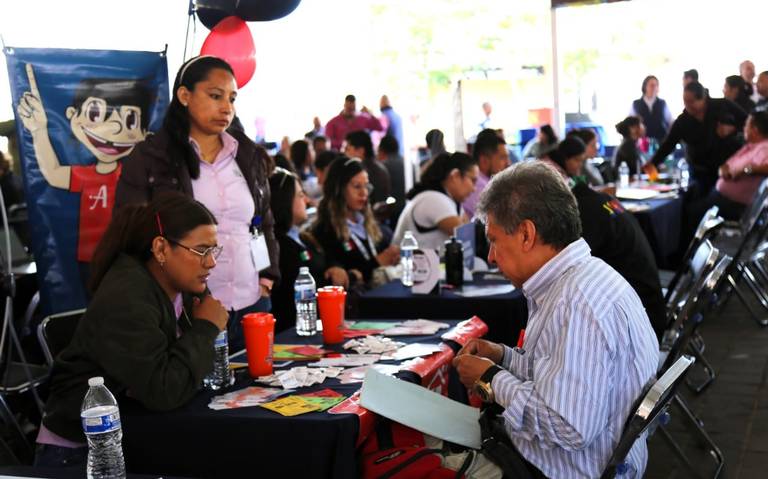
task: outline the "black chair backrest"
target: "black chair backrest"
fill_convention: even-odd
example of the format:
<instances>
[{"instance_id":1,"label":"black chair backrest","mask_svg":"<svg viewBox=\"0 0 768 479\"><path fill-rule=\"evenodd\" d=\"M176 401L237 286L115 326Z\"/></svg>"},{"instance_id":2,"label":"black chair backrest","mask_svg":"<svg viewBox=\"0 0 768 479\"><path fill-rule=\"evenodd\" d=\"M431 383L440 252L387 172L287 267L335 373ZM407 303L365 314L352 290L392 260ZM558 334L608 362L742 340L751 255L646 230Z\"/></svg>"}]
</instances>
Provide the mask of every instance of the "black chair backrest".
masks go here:
<instances>
[{"instance_id":1,"label":"black chair backrest","mask_svg":"<svg viewBox=\"0 0 768 479\"><path fill-rule=\"evenodd\" d=\"M680 311L676 320L665 333L661 346L661 355L662 363L659 371L664 371L682 356L694 334L704 318L705 314L710 311L717 298L717 293L727 276L727 272L733 259L727 255L719 255L715 265L707 269L706 275L702 277L693 285L691 293Z\"/></svg>"},{"instance_id":2,"label":"black chair backrest","mask_svg":"<svg viewBox=\"0 0 768 479\"><path fill-rule=\"evenodd\" d=\"M621 437L600 479L607 479L616 477L617 471L625 461L627 455L635 443L656 419L667 407L674 396L677 387L694 361L692 357L682 356L657 380L645 389L636 403L629 418L625 424Z\"/></svg>"},{"instance_id":3,"label":"black chair backrest","mask_svg":"<svg viewBox=\"0 0 768 479\"><path fill-rule=\"evenodd\" d=\"M768 204L768 178L762 181L754 196L750 207L746 209L740 221L742 233L745 234L750 231L754 227L760 216L761 212L765 209Z\"/></svg>"},{"instance_id":4,"label":"black chair backrest","mask_svg":"<svg viewBox=\"0 0 768 479\"><path fill-rule=\"evenodd\" d=\"M38 339L48 364L52 366L55 358L70 342L76 330L78 324L86 309L80 309L52 315L44 318L38 327Z\"/></svg>"},{"instance_id":5,"label":"black chair backrest","mask_svg":"<svg viewBox=\"0 0 768 479\"><path fill-rule=\"evenodd\" d=\"M705 238L691 254L689 259L684 263L676 277L676 281L670 284L667 294L667 315L669 322L674 322L681 306L687 299L689 295L693 290L693 286L715 266L719 258L720 254L719 250L713 246L709 240Z\"/></svg>"}]
</instances>

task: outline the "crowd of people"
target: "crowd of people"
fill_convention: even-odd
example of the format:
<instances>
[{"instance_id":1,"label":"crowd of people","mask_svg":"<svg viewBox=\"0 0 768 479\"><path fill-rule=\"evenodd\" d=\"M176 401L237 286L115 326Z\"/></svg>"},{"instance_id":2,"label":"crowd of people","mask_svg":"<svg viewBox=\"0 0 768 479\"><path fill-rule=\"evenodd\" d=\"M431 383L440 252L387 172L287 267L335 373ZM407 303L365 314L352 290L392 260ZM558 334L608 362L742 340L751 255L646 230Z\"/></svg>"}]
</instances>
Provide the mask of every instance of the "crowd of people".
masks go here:
<instances>
[{"instance_id":1,"label":"crowd of people","mask_svg":"<svg viewBox=\"0 0 768 479\"><path fill-rule=\"evenodd\" d=\"M273 312L277 332L295 325L293 285L301 266L307 266L319 285L338 285L354 294L377 284L400 259L399 243L410 230L422 248L440 249L457 227L476 220L488 245L488 258L527 297L529 316L524 348L473 339L453 361L464 385L486 382L503 410L504 426L521 459L535 476L598 477L620 435L631 406L657 371L658 341L667 323L654 253L634 217L611 194L619 164L626 163L632 175L662 164L680 142L684 144L694 183L687 194L683 224L694 224L709 204L717 204L728 218L739 217L768 171L768 72L761 73L754 85L754 66L745 61L740 75L726 77L722 98L711 98L695 70L685 72L684 111L675 120L659 95L659 80L651 75L642 81L642 97L631 103L630 115L615 126L623 139L612 160L598 167L588 160L597 156L599 137L590 129L568 131L561 141L551 125L542 126L536 139L522 151L525 161L512 165L504 133L487 127L478 133L469 152L447 152L439 129L426 134L429 156L413 187L406 191L402 122L386 95L381 98L378 118L348 94L341 113L323 125L317 118L304 139L285 143L275 157L248 138L236 117L237 88L231 66L216 57L196 57L184 63L175 77L172 99L161 129L138 145L123 164L112 222L95 252L91 283L93 298L70 346L56 360L46 413L39 433L37 463L46 465L83 463L86 451L78 410L90 376L104 376L111 391L129 395L151 409L163 411L179 407L190 399L212 363L214 337L226 328L232 350L244 348L240 319L249 312ZM642 476L647 454L644 441L638 441L627 460L636 477Z\"/></svg>"}]
</instances>

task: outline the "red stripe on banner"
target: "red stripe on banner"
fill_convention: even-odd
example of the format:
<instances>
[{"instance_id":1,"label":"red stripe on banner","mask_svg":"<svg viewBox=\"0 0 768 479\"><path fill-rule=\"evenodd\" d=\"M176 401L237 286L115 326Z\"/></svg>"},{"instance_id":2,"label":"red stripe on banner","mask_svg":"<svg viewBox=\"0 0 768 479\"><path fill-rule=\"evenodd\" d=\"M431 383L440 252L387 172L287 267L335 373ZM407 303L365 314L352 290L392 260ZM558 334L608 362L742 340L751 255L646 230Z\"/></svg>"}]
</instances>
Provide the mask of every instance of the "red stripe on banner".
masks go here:
<instances>
[{"instance_id":1,"label":"red stripe on banner","mask_svg":"<svg viewBox=\"0 0 768 479\"><path fill-rule=\"evenodd\" d=\"M375 420L375 414L359 405L360 397L360 391L357 392L341 403L328 410L329 414L354 414L358 416L359 422L359 428L356 447L360 446L373 431Z\"/></svg>"}]
</instances>

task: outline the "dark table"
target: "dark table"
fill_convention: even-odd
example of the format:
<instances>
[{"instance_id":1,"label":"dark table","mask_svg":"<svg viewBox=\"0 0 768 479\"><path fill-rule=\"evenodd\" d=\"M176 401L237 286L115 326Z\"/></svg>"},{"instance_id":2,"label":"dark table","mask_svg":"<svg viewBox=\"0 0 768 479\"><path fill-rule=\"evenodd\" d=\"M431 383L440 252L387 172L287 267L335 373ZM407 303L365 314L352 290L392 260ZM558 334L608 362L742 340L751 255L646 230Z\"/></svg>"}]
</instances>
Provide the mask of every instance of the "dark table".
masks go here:
<instances>
[{"instance_id":1,"label":"dark table","mask_svg":"<svg viewBox=\"0 0 768 479\"><path fill-rule=\"evenodd\" d=\"M343 409L350 414L330 414L326 412L314 412L293 417L285 417L261 407L253 407L216 411L206 407L213 396L252 385L247 369L238 371L236 385L216 393L202 390L186 407L170 412L152 413L127 400L120 403L124 435L123 444L128 470L133 473L158 473L192 477L249 477L358 478L359 474L356 452L357 445L373 430L374 414L357 406L353 397L332 409ZM463 327L455 328L440 352L413 363L411 370L397 373L402 379L421 383L432 389L462 391L449 361L467 335L478 336L487 328L477 319ZM346 396L353 396L363 383L342 385L336 379L328 379L324 384L298 390L305 393L330 387ZM321 344L321 335L311 338L299 337L291 330L276 335L275 344ZM398 337L403 342L441 342L442 331L435 335ZM455 326L458 321L445 321ZM340 346L326 349L342 350ZM456 334L457 328L466 334Z\"/></svg>"},{"instance_id":2,"label":"dark table","mask_svg":"<svg viewBox=\"0 0 768 479\"><path fill-rule=\"evenodd\" d=\"M646 236L654 253L658 268L662 269L674 269L680 238L683 199L679 196L674 198L653 199L641 201L622 200L622 204L632 212ZM639 211L634 208L646 206L648 207Z\"/></svg>"},{"instance_id":3,"label":"dark table","mask_svg":"<svg viewBox=\"0 0 768 479\"><path fill-rule=\"evenodd\" d=\"M477 297L466 297L458 295L452 290L442 289L439 294L421 295L412 293L410 289L405 287L398 281L393 281L365 293L359 299L359 315L367 319L390 318L412 319L421 318L429 319L444 318L464 319L476 316L488 325L489 330L486 339L511 345L516 345L519 331L527 323L527 303L520 290L516 290L505 294ZM477 273L473 282L466 284L475 286L509 284L508 280Z\"/></svg>"}]
</instances>

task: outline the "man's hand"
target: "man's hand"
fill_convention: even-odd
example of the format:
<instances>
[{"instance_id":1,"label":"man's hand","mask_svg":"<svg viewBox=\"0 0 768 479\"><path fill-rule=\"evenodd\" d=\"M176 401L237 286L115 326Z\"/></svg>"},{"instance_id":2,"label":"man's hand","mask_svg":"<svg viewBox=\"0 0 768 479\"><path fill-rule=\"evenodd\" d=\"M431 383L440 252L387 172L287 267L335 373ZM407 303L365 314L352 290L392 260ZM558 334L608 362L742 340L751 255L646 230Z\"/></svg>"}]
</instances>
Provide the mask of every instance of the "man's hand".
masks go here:
<instances>
[{"instance_id":1,"label":"man's hand","mask_svg":"<svg viewBox=\"0 0 768 479\"><path fill-rule=\"evenodd\" d=\"M396 245L391 245L376 256L377 261L379 265L383 266L396 265L400 258L400 248Z\"/></svg>"},{"instance_id":2,"label":"man's hand","mask_svg":"<svg viewBox=\"0 0 768 479\"><path fill-rule=\"evenodd\" d=\"M504 349L502 345L481 339L472 339L457 353L457 358L466 355L471 355L491 360L495 364L500 364L503 358L504 353Z\"/></svg>"},{"instance_id":3,"label":"man's hand","mask_svg":"<svg viewBox=\"0 0 768 479\"><path fill-rule=\"evenodd\" d=\"M489 359L476 356L469 354L466 354L455 357L453 360L453 365L456 369L462 384L468 388L472 388L474 384L483 374L487 370L496 364Z\"/></svg>"}]
</instances>

